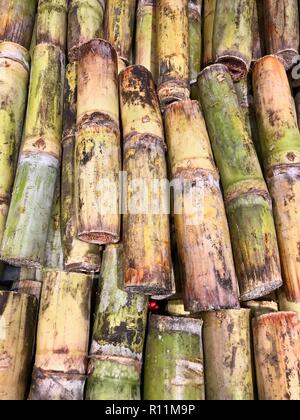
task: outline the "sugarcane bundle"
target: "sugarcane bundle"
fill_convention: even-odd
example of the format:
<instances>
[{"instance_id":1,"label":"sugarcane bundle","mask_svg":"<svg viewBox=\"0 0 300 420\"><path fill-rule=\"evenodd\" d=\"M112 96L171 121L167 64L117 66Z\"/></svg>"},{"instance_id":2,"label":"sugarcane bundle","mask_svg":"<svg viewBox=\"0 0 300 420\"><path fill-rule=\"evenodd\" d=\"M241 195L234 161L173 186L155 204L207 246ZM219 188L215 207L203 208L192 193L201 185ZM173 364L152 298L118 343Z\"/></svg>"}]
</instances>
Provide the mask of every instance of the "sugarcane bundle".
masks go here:
<instances>
[{"instance_id":1,"label":"sugarcane bundle","mask_svg":"<svg viewBox=\"0 0 300 420\"><path fill-rule=\"evenodd\" d=\"M169 192L166 185L167 173L165 153L166 149L164 138L163 124L158 101L155 90L155 85L150 72L143 66L132 66L122 71L119 78L120 102L124 144L124 163L123 167L127 177L126 184L125 203L126 209L124 217L124 280L126 289L152 295L157 295L172 292L170 235L168 211L165 206L169 196Z\"/></svg>"},{"instance_id":2,"label":"sugarcane bundle","mask_svg":"<svg viewBox=\"0 0 300 420\"><path fill-rule=\"evenodd\" d=\"M6 41L18 44L29 50L33 27L34 26L35 14L38 0L2 0L0 6L0 13L1 17L0 24L0 41Z\"/></svg>"},{"instance_id":3,"label":"sugarcane bundle","mask_svg":"<svg viewBox=\"0 0 300 420\"><path fill-rule=\"evenodd\" d=\"M202 49L202 32L201 27L202 5L202 0L188 0L188 9L189 31L189 63L190 79L191 91L192 95L197 94L197 77L201 69Z\"/></svg>"},{"instance_id":4,"label":"sugarcane bundle","mask_svg":"<svg viewBox=\"0 0 300 420\"><path fill-rule=\"evenodd\" d=\"M12 284L11 290L16 292L34 296L39 302L41 293L42 285L41 270L37 270L32 268L21 267L20 272L19 279Z\"/></svg>"},{"instance_id":5,"label":"sugarcane bundle","mask_svg":"<svg viewBox=\"0 0 300 420\"><path fill-rule=\"evenodd\" d=\"M29 399L34 400L44 400L51 399L56 400L83 399L83 391L87 366L90 316L90 303L92 284L92 279L88 275L76 273L66 273L57 271L45 270L43 276L43 285L38 323L37 340L34 371Z\"/></svg>"},{"instance_id":6,"label":"sugarcane bundle","mask_svg":"<svg viewBox=\"0 0 300 420\"><path fill-rule=\"evenodd\" d=\"M133 38L136 9L136 0L106 0L106 6L104 28L104 36L106 40L110 42L115 49L118 55L118 72L122 71L125 67L129 65L131 57L131 51Z\"/></svg>"},{"instance_id":7,"label":"sugarcane bundle","mask_svg":"<svg viewBox=\"0 0 300 420\"><path fill-rule=\"evenodd\" d=\"M263 315L253 320L253 328L255 359L257 378L258 392L260 400L300 400L299 364L300 344L300 318L296 313L290 312L279 312L279 313Z\"/></svg>"},{"instance_id":8,"label":"sugarcane bundle","mask_svg":"<svg viewBox=\"0 0 300 420\"><path fill-rule=\"evenodd\" d=\"M295 106L284 67L280 60L273 56L267 56L256 62L253 73L253 83L256 111L265 169L265 174L274 205L274 213L286 293L288 300L300 303L300 268L299 247L300 213L299 205L300 199L300 137L295 110ZM279 97L276 93L280 92Z\"/></svg>"},{"instance_id":9,"label":"sugarcane bundle","mask_svg":"<svg viewBox=\"0 0 300 420\"><path fill-rule=\"evenodd\" d=\"M60 143L62 128L62 105L64 70L64 33L66 29L66 12L67 4L66 0L53 0L39 2L37 29L37 45L34 50L26 121L24 138L21 149L14 188L1 249L1 258L15 265L25 265L31 267L39 267L44 263L45 249L54 193L60 162Z\"/></svg>"},{"instance_id":10,"label":"sugarcane bundle","mask_svg":"<svg viewBox=\"0 0 300 420\"><path fill-rule=\"evenodd\" d=\"M163 110L167 104L177 100L188 99L190 95L189 78L189 29L187 0L157 0L157 40L158 78L158 95Z\"/></svg>"},{"instance_id":11,"label":"sugarcane bundle","mask_svg":"<svg viewBox=\"0 0 300 420\"><path fill-rule=\"evenodd\" d=\"M255 0L233 0L229 2L228 0L217 0L214 19L213 48L213 56L217 63L221 63L227 66L234 81L237 81L245 77L249 71L252 59L252 47L253 43L252 28L252 23Z\"/></svg>"},{"instance_id":12,"label":"sugarcane bundle","mask_svg":"<svg viewBox=\"0 0 300 420\"><path fill-rule=\"evenodd\" d=\"M123 278L122 258L123 250L122 244L107 246L104 252L98 291L92 343L90 353L89 376L88 378L86 400L140 400L140 381L142 356L144 343L147 314L147 299L144 295L128 293L122 290Z\"/></svg>"},{"instance_id":13,"label":"sugarcane bundle","mask_svg":"<svg viewBox=\"0 0 300 420\"><path fill-rule=\"evenodd\" d=\"M157 45L156 22L156 0L138 0L136 16L136 24L135 47L135 64L144 66L151 72L155 82L157 78Z\"/></svg>"},{"instance_id":14,"label":"sugarcane bundle","mask_svg":"<svg viewBox=\"0 0 300 420\"><path fill-rule=\"evenodd\" d=\"M68 55L69 63L72 63L78 60L78 49L80 45L85 43L94 38L101 38L103 35L103 23L105 4L105 0L70 0L69 4L68 21Z\"/></svg>"},{"instance_id":15,"label":"sugarcane bundle","mask_svg":"<svg viewBox=\"0 0 300 420\"><path fill-rule=\"evenodd\" d=\"M98 272L100 268L100 251L97 245L86 243L77 239L77 225L75 207L74 163L75 155L76 116L77 110L77 62L68 64L66 71L64 105L64 126L62 142L62 171L61 194L61 222L64 262L64 267L67 271L82 272Z\"/></svg>"},{"instance_id":16,"label":"sugarcane bundle","mask_svg":"<svg viewBox=\"0 0 300 420\"><path fill-rule=\"evenodd\" d=\"M214 64L213 45L214 22L217 0L203 0L203 19L202 23L203 33L203 55L202 64L204 68L209 65Z\"/></svg>"},{"instance_id":17,"label":"sugarcane bundle","mask_svg":"<svg viewBox=\"0 0 300 420\"><path fill-rule=\"evenodd\" d=\"M282 284L279 255L270 197L249 132L246 126L230 74L225 66L217 64L206 68L200 75L198 80L201 100L215 159L221 175L226 207L230 230L236 269L240 288L241 300L245 301L259 298L279 288Z\"/></svg>"},{"instance_id":18,"label":"sugarcane bundle","mask_svg":"<svg viewBox=\"0 0 300 420\"><path fill-rule=\"evenodd\" d=\"M233 260L229 233L223 201L219 183L219 175L215 166L204 120L198 102L187 100L171 104L167 108L165 114L165 126L175 198L174 216L175 220L177 243L183 267L184 275L183 283L185 307L186 311L197 312L216 309L239 307L238 290Z\"/></svg>"},{"instance_id":19,"label":"sugarcane bundle","mask_svg":"<svg viewBox=\"0 0 300 420\"><path fill-rule=\"evenodd\" d=\"M264 5L262 0L255 0L254 7L252 27L253 40L252 53L252 61L254 63L265 55L266 46L265 45L265 31L264 24L265 26L264 11Z\"/></svg>"},{"instance_id":20,"label":"sugarcane bundle","mask_svg":"<svg viewBox=\"0 0 300 420\"><path fill-rule=\"evenodd\" d=\"M75 204L77 216L77 234L79 239L89 243L102 244L117 243L120 238L120 222L119 173L121 166L118 89L117 72L117 54L109 42L100 39L96 39L80 46L79 51L78 74L77 131L75 146Z\"/></svg>"},{"instance_id":21,"label":"sugarcane bundle","mask_svg":"<svg viewBox=\"0 0 300 420\"><path fill-rule=\"evenodd\" d=\"M182 316L187 317L191 317L192 314L188 311L185 310L184 303L183 299L171 299L167 301L166 307L166 311L168 315L176 317L180 317Z\"/></svg>"},{"instance_id":22,"label":"sugarcane bundle","mask_svg":"<svg viewBox=\"0 0 300 420\"><path fill-rule=\"evenodd\" d=\"M250 310L246 309L238 310L226 310L202 314L203 320L203 333L205 373L206 398L209 400L253 400L254 398L251 357L250 334Z\"/></svg>"},{"instance_id":23,"label":"sugarcane bundle","mask_svg":"<svg viewBox=\"0 0 300 420\"><path fill-rule=\"evenodd\" d=\"M144 400L162 400L166 401L175 400L205 400L203 365L202 330L202 320L198 319L181 318L152 315L150 318L145 357L144 386Z\"/></svg>"},{"instance_id":24,"label":"sugarcane bundle","mask_svg":"<svg viewBox=\"0 0 300 420\"><path fill-rule=\"evenodd\" d=\"M281 60L282 58L286 70L288 70L295 64L294 59L296 59L299 53L299 25L298 2L297 0L263 0L265 24L265 36L267 53L277 55Z\"/></svg>"},{"instance_id":25,"label":"sugarcane bundle","mask_svg":"<svg viewBox=\"0 0 300 420\"><path fill-rule=\"evenodd\" d=\"M277 295L278 295L278 299L280 311L294 312L298 313L298 314L300 318L300 302L293 302L288 300L286 296L286 294L284 288L278 290Z\"/></svg>"},{"instance_id":26,"label":"sugarcane bundle","mask_svg":"<svg viewBox=\"0 0 300 420\"><path fill-rule=\"evenodd\" d=\"M35 330L37 317L38 305L35 297L24 294L0 291L0 400L22 400L26 398L29 383L31 364L33 355L34 347Z\"/></svg>"}]
</instances>

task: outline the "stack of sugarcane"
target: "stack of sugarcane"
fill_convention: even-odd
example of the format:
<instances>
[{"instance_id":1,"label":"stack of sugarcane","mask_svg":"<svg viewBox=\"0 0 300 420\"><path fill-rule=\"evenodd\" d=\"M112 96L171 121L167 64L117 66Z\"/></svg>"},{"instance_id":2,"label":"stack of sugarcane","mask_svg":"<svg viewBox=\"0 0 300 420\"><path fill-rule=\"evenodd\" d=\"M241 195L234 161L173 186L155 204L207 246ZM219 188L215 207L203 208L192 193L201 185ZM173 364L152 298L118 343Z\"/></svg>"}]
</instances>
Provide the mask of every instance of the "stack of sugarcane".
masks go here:
<instances>
[{"instance_id":1,"label":"stack of sugarcane","mask_svg":"<svg viewBox=\"0 0 300 420\"><path fill-rule=\"evenodd\" d=\"M61 400L293 400L300 399L300 122L299 19L298 0L8 0L1 2L0 45L0 260L21 268L18 280L6 291L0 285L0 399ZM37 324L35 359L32 358ZM149 296L165 303L148 302ZM100 272L94 287L94 274ZM29 88L30 55L32 60Z\"/></svg>"}]
</instances>

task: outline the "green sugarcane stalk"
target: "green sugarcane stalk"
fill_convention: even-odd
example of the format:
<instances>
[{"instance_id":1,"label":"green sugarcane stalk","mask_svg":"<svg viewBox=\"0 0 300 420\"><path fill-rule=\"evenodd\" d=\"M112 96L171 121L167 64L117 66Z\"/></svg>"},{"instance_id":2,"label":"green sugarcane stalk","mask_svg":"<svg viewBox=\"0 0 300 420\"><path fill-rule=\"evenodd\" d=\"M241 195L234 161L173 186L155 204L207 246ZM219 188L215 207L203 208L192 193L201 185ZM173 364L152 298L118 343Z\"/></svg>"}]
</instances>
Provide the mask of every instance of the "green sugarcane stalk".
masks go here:
<instances>
[{"instance_id":1,"label":"green sugarcane stalk","mask_svg":"<svg viewBox=\"0 0 300 420\"><path fill-rule=\"evenodd\" d=\"M4 232L10 201L18 154L21 139L26 106L29 77L29 72L30 58L27 50L17 44L9 42L2 42L0 45L0 85L1 83L0 98L1 105L0 114L0 171L1 175L0 180L0 244L1 244Z\"/></svg>"},{"instance_id":2,"label":"green sugarcane stalk","mask_svg":"<svg viewBox=\"0 0 300 420\"><path fill-rule=\"evenodd\" d=\"M202 105L214 154L220 172L225 197L225 201L231 236L236 269L240 287L241 300L252 300L263 296L280 287L282 283L278 248L270 198L253 144L242 113L230 74L225 66L218 64L206 68L200 75L198 80Z\"/></svg>"},{"instance_id":3,"label":"green sugarcane stalk","mask_svg":"<svg viewBox=\"0 0 300 420\"><path fill-rule=\"evenodd\" d=\"M162 400L166 401L175 400L204 400L203 354L201 336L202 328L202 320L198 319L169 317L151 315L146 347L144 378L144 400Z\"/></svg>"},{"instance_id":4,"label":"green sugarcane stalk","mask_svg":"<svg viewBox=\"0 0 300 420\"><path fill-rule=\"evenodd\" d=\"M66 71L64 102L64 126L62 144L63 149L62 158L61 206L61 221L64 261L64 267L67 271L84 272L98 272L100 268L100 250L98 246L80 241L77 237L77 227L75 210L74 171L75 147L76 122L77 104L77 62L68 65Z\"/></svg>"},{"instance_id":5,"label":"green sugarcane stalk","mask_svg":"<svg viewBox=\"0 0 300 420\"><path fill-rule=\"evenodd\" d=\"M49 269L52 269L62 271L64 267L63 266L63 250L62 245L61 222L61 217L60 194L60 175L57 181L54 197L50 222L49 226L45 254L45 261L44 266Z\"/></svg>"},{"instance_id":6,"label":"green sugarcane stalk","mask_svg":"<svg viewBox=\"0 0 300 420\"><path fill-rule=\"evenodd\" d=\"M63 53L65 53L67 34L66 27L68 0L39 0L37 19L37 44L44 43L56 46L60 48Z\"/></svg>"},{"instance_id":7,"label":"green sugarcane stalk","mask_svg":"<svg viewBox=\"0 0 300 420\"><path fill-rule=\"evenodd\" d=\"M190 79L192 99L194 96L194 90L197 95L197 77L201 69L202 49L202 43L201 20L202 4L202 0L189 0L188 5L189 31L189 57Z\"/></svg>"},{"instance_id":8,"label":"green sugarcane stalk","mask_svg":"<svg viewBox=\"0 0 300 420\"><path fill-rule=\"evenodd\" d=\"M214 23L215 13L217 2L217 0L203 0L203 24L202 22L203 30L203 59L202 63L204 68L214 62L213 49L213 43Z\"/></svg>"},{"instance_id":9,"label":"green sugarcane stalk","mask_svg":"<svg viewBox=\"0 0 300 420\"><path fill-rule=\"evenodd\" d=\"M0 14L1 18L0 23L0 41L9 41L20 45L29 50L31 40L33 25L34 27L35 16L38 0L5 0L0 2Z\"/></svg>"},{"instance_id":10,"label":"green sugarcane stalk","mask_svg":"<svg viewBox=\"0 0 300 420\"><path fill-rule=\"evenodd\" d=\"M62 128L62 105L64 70L64 62L63 45L58 46L54 35L58 31L63 34L66 27L66 0L64 6L61 1L52 0L51 5L53 12L51 20L48 15L50 3L42 1L39 5L37 31L37 45L34 50L26 121L24 139L21 150L12 199L1 250L1 257L12 264L38 267L43 264L48 230L56 181L60 162L60 143ZM53 40L55 45L44 42ZM62 16L58 17L57 10L59 10ZM45 27L40 26L46 22Z\"/></svg>"},{"instance_id":11,"label":"green sugarcane stalk","mask_svg":"<svg viewBox=\"0 0 300 420\"><path fill-rule=\"evenodd\" d=\"M68 56L70 64L71 63L78 60L78 49L80 45L94 38L103 38L103 23L105 4L105 0L71 0L70 2L68 16Z\"/></svg>"},{"instance_id":12,"label":"green sugarcane stalk","mask_svg":"<svg viewBox=\"0 0 300 420\"><path fill-rule=\"evenodd\" d=\"M237 81L245 77L249 71L252 58L252 45L253 41L252 30L252 21L254 9L254 0L233 0L229 2L226 0L218 0L216 5L214 25L213 44L213 52L216 62L225 64L229 69L234 80Z\"/></svg>"},{"instance_id":13,"label":"green sugarcane stalk","mask_svg":"<svg viewBox=\"0 0 300 420\"><path fill-rule=\"evenodd\" d=\"M98 298L96 306L96 312L93 330L93 336L90 354L90 364L86 400L140 399L140 382L141 364L147 316L147 299L144 295L128 293L122 290L123 284L122 255L123 251L122 245L108 245L104 252L98 291Z\"/></svg>"}]
</instances>

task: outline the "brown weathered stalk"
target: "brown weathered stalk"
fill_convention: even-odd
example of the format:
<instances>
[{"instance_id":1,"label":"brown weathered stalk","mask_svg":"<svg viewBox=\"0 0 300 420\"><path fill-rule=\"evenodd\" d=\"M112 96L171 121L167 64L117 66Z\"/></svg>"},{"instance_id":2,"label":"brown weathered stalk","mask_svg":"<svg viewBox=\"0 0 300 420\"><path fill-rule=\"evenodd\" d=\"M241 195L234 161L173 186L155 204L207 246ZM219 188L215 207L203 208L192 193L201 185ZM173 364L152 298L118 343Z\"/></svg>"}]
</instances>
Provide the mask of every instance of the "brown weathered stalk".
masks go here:
<instances>
[{"instance_id":1,"label":"brown weathered stalk","mask_svg":"<svg viewBox=\"0 0 300 420\"><path fill-rule=\"evenodd\" d=\"M253 320L253 328L255 359L259 400L300 400L300 374L299 365L300 343L300 319L297 313L290 312L279 312L279 313L263 315Z\"/></svg>"},{"instance_id":2,"label":"brown weathered stalk","mask_svg":"<svg viewBox=\"0 0 300 420\"><path fill-rule=\"evenodd\" d=\"M165 207L169 194L165 184L167 177L167 171L165 154L166 150L164 135L163 124L154 82L150 73L147 69L141 66L131 66L122 72L119 79L121 116L122 120L124 147L124 171L126 171L126 186L125 201L126 211L124 217L124 279L126 289L152 295L172 293L170 236L168 211ZM136 180L139 180L139 185L135 185Z\"/></svg>"},{"instance_id":3,"label":"brown weathered stalk","mask_svg":"<svg viewBox=\"0 0 300 420\"><path fill-rule=\"evenodd\" d=\"M121 166L118 89L117 70L117 58L115 50L107 41L96 39L80 46L79 51L78 80L77 131L75 150L75 189L76 201L75 205L77 214L78 228L77 232L79 239L89 243L102 244L116 243L120 240L119 183L119 173Z\"/></svg>"},{"instance_id":4,"label":"brown weathered stalk","mask_svg":"<svg viewBox=\"0 0 300 420\"><path fill-rule=\"evenodd\" d=\"M293 61L299 53L299 25L298 0L263 0L265 23L265 29L266 49L268 54L274 54L284 61L285 70L289 70L293 65Z\"/></svg>"}]
</instances>

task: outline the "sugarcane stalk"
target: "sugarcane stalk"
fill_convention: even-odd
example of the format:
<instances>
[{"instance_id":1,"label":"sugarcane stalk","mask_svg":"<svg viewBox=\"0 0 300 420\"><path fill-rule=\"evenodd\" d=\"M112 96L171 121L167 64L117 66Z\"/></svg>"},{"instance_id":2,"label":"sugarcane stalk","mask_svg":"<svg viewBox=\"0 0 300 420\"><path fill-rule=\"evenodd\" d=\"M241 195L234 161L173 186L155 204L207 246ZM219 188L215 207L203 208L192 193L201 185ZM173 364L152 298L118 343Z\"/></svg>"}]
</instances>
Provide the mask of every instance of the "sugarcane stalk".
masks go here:
<instances>
[{"instance_id":1,"label":"sugarcane stalk","mask_svg":"<svg viewBox=\"0 0 300 420\"><path fill-rule=\"evenodd\" d=\"M236 269L240 288L241 300L245 301L259 298L279 288L282 284L279 254L273 217L271 200L253 144L243 116L229 71L223 65L217 64L206 68L200 75L198 80L201 100L215 159L221 175L225 201L230 230Z\"/></svg>"},{"instance_id":2,"label":"sugarcane stalk","mask_svg":"<svg viewBox=\"0 0 300 420\"><path fill-rule=\"evenodd\" d=\"M233 0L229 2L226 0L218 0L216 6L214 23L213 46L213 55L217 63L221 63L227 66L234 81L238 81L246 76L249 70L252 59L252 46L253 42L252 29L252 23L255 0Z\"/></svg>"},{"instance_id":3,"label":"sugarcane stalk","mask_svg":"<svg viewBox=\"0 0 300 420\"><path fill-rule=\"evenodd\" d=\"M38 307L37 301L35 297L24 294L0 291L0 388L0 400L23 400L26 398L29 381L31 365L34 348L35 328L36 324Z\"/></svg>"},{"instance_id":4,"label":"sugarcane stalk","mask_svg":"<svg viewBox=\"0 0 300 420\"><path fill-rule=\"evenodd\" d=\"M239 307L238 289L234 266L228 227L219 181L219 175L215 166L204 120L198 102L188 100L168 105L165 114L165 125L171 170L175 194L175 206L174 213L178 249L184 272L183 283L185 310L195 313L206 310Z\"/></svg>"},{"instance_id":5,"label":"sugarcane stalk","mask_svg":"<svg viewBox=\"0 0 300 420\"><path fill-rule=\"evenodd\" d=\"M8 213L17 160L20 141L22 136L23 122L25 114L29 76L29 66L30 60L28 52L24 48L17 44L10 42L2 42L0 45L0 81L1 85L0 98L1 105L0 114L0 171L1 175L0 180L0 243L1 245Z\"/></svg>"},{"instance_id":6,"label":"sugarcane stalk","mask_svg":"<svg viewBox=\"0 0 300 420\"><path fill-rule=\"evenodd\" d=\"M300 400L299 364L300 344L300 319L297 313L289 312L279 312L279 313L263 315L253 320L254 347L257 378L258 392L260 400Z\"/></svg>"},{"instance_id":7,"label":"sugarcane stalk","mask_svg":"<svg viewBox=\"0 0 300 420\"><path fill-rule=\"evenodd\" d=\"M294 60L299 53L299 25L298 0L263 0L264 13L265 19L265 29L266 49L268 54L274 54L284 61L285 70L289 70L295 63Z\"/></svg>"},{"instance_id":8,"label":"sugarcane stalk","mask_svg":"<svg viewBox=\"0 0 300 420\"><path fill-rule=\"evenodd\" d=\"M261 167L263 167L263 160L261 146L259 136L255 110L254 103L254 99L253 94L251 88L251 79L243 79L238 82L234 83L234 87L238 98L239 103L244 119L245 124L252 138L255 148Z\"/></svg>"},{"instance_id":9,"label":"sugarcane stalk","mask_svg":"<svg viewBox=\"0 0 300 420\"><path fill-rule=\"evenodd\" d=\"M136 17L135 58L135 64L144 66L151 72L154 80L156 81L158 69L157 68L157 45L156 22L156 0L138 0L138 3Z\"/></svg>"},{"instance_id":10,"label":"sugarcane stalk","mask_svg":"<svg viewBox=\"0 0 300 420\"><path fill-rule=\"evenodd\" d=\"M42 0L39 4L37 30L37 45L34 50L27 112L24 138L22 144L10 208L8 215L1 251L1 257L12 264L38 267L43 264L46 242L54 192L60 161L60 143L62 128L62 103L64 68L64 55L60 48L47 42L56 42L55 38L56 28L59 24L59 32L63 33L65 29L66 13L66 0L64 6L60 0L59 4L54 0L51 4ZM48 10L54 10L53 19L48 16ZM62 18L58 17L57 11L61 12Z\"/></svg>"},{"instance_id":11,"label":"sugarcane stalk","mask_svg":"<svg viewBox=\"0 0 300 420\"><path fill-rule=\"evenodd\" d=\"M18 280L13 283L11 290L16 292L34 296L39 302L42 288L42 284L40 276L40 271L35 269L24 267L20 269L20 274Z\"/></svg>"},{"instance_id":12,"label":"sugarcane stalk","mask_svg":"<svg viewBox=\"0 0 300 420\"><path fill-rule=\"evenodd\" d=\"M180 317L182 316L187 317L191 317L192 314L188 311L185 310L184 305L184 301L181 299L171 299L167 301L166 310L169 316Z\"/></svg>"},{"instance_id":13,"label":"sugarcane stalk","mask_svg":"<svg viewBox=\"0 0 300 420\"><path fill-rule=\"evenodd\" d=\"M203 0L203 23L202 21L203 29L203 59L202 63L204 68L210 64L214 63L213 46L214 21L217 0Z\"/></svg>"},{"instance_id":14,"label":"sugarcane stalk","mask_svg":"<svg viewBox=\"0 0 300 420\"><path fill-rule=\"evenodd\" d=\"M2 246L1 258L15 265L39 266L43 264L49 222L50 218L55 185L59 168L60 154L61 118L62 104L63 66L63 56L57 47L46 44L40 44L35 49L34 54L25 131L25 136L20 155L12 199L8 215ZM52 92L50 98L48 92Z\"/></svg>"},{"instance_id":15,"label":"sugarcane stalk","mask_svg":"<svg viewBox=\"0 0 300 420\"><path fill-rule=\"evenodd\" d=\"M189 80L189 29L187 0L157 0L157 39L158 77L158 96L163 109L167 104L177 100L188 99L190 95Z\"/></svg>"},{"instance_id":16,"label":"sugarcane stalk","mask_svg":"<svg viewBox=\"0 0 300 420\"><path fill-rule=\"evenodd\" d=\"M121 166L118 92L117 75L117 61L116 52L107 41L96 39L82 45L79 50L78 76L77 134L75 148L75 204L78 223L77 235L80 240L91 243L100 244L117 243L120 238L119 187L119 173Z\"/></svg>"},{"instance_id":17,"label":"sugarcane stalk","mask_svg":"<svg viewBox=\"0 0 300 420\"><path fill-rule=\"evenodd\" d=\"M201 68L202 50L202 41L201 22L202 4L202 0L189 0L188 3L189 34L189 61L190 77L191 91L193 91L193 86L197 84L197 77L200 72Z\"/></svg>"},{"instance_id":18,"label":"sugarcane stalk","mask_svg":"<svg viewBox=\"0 0 300 420\"><path fill-rule=\"evenodd\" d=\"M104 30L104 36L106 40L110 42L115 49L118 55L118 72L122 71L130 63L133 38L136 7L136 0L107 0L106 3Z\"/></svg>"},{"instance_id":19,"label":"sugarcane stalk","mask_svg":"<svg viewBox=\"0 0 300 420\"><path fill-rule=\"evenodd\" d=\"M250 333L250 310L246 309L238 310L226 310L202 314L203 320L203 333L205 372L206 400L254 400L251 360Z\"/></svg>"},{"instance_id":20,"label":"sugarcane stalk","mask_svg":"<svg viewBox=\"0 0 300 420\"><path fill-rule=\"evenodd\" d=\"M264 26L265 22L264 10L264 1L259 0L255 0L253 16L252 27L253 40L252 53L252 62L256 62L259 59L265 55L265 49L266 51L265 42L265 30Z\"/></svg>"},{"instance_id":21,"label":"sugarcane stalk","mask_svg":"<svg viewBox=\"0 0 300 420\"><path fill-rule=\"evenodd\" d=\"M30 41L29 53L32 61L34 50L35 46L36 48L37 42L37 22L38 24L37 14L34 23L34 25L32 33L31 42Z\"/></svg>"},{"instance_id":22,"label":"sugarcane stalk","mask_svg":"<svg viewBox=\"0 0 300 420\"><path fill-rule=\"evenodd\" d=\"M37 4L37 0L5 0L1 1L0 8L1 21L0 22L0 41L9 41L20 45L29 50L31 39L32 29L33 29Z\"/></svg>"},{"instance_id":23,"label":"sugarcane stalk","mask_svg":"<svg viewBox=\"0 0 300 420\"><path fill-rule=\"evenodd\" d=\"M273 301L248 301L243 304L244 307L250 309L250 315L251 319L255 317L256 317L270 313L277 312L279 310L277 302Z\"/></svg>"},{"instance_id":24,"label":"sugarcane stalk","mask_svg":"<svg viewBox=\"0 0 300 420\"><path fill-rule=\"evenodd\" d=\"M52 399L71 399L79 394L79 389L83 388L87 365L88 346L89 340L90 308L92 281L90 275L57 271L45 270L43 276L43 285L38 323L36 353L35 358L35 370L29 400L49 399L50 395ZM47 390L53 386L51 394L47 394ZM65 390L63 384L68 384Z\"/></svg>"},{"instance_id":25,"label":"sugarcane stalk","mask_svg":"<svg viewBox=\"0 0 300 420\"><path fill-rule=\"evenodd\" d=\"M68 16L68 53L69 63L72 63L78 60L78 49L80 45L95 38L103 38L103 23L105 4L105 0L71 0L70 2Z\"/></svg>"},{"instance_id":26,"label":"sugarcane stalk","mask_svg":"<svg viewBox=\"0 0 300 420\"><path fill-rule=\"evenodd\" d=\"M299 204L300 196L300 137L295 110L294 102L284 67L280 60L273 56L267 56L256 63L253 73L253 86L257 119L265 169L265 174L273 201L276 227L286 292L288 300L300 303L300 253L299 246L300 216ZM273 92L280 92L279 96Z\"/></svg>"},{"instance_id":27,"label":"sugarcane stalk","mask_svg":"<svg viewBox=\"0 0 300 420\"><path fill-rule=\"evenodd\" d=\"M87 352L89 337L90 304L92 281L89 275L77 273L68 273L57 271L45 270L43 276L43 287L41 299L41 307L39 315L37 337L37 344L35 362L35 367L47 371L84 374L86 372L87 356Z\"/></svg>"},{"instance_id":28,"label":"sugarcane stalk","mask_svg":"<svg viewBox=\"0 0 300 420\"><path fill-rule=\"evenodd\" d=\"M126 212L124 216L124 276L125 286L127 290L150 294L164 294L172 292L171 269L171 259L169 219L165 206L169 194L164 183L167 178L167 173L163 124L158 101L155 90L155 85L150 72L143 66L131 66L121 73L119 79L120 103L124 145L124 169L127 179L125 198ZM143 187L133 185L137 179L143 183ZM135 203L140 203L139 208Z\"/></svg>"},{"instance_id":29,"label":"sugarcane stalk","mask_svg":"<svg viewBox=\"0 0 300 420\"><path fill-rule=\"evenodd\" d=\"M122 290L123 280L123 269L122 265L123 245L108 245L104 252L98 291L98 295L90 355L89 376L87 384L86 400L114 400L131 399L136 400L140 399L140 383L141 365L147 317L147 298L140 294L132 294Z\"/></svg>"},{"instance_id":30,"label":"sugarcane stalk","mask_svg":"<svg viewBox=\"0 0 300 420\"><path fill-rule=\"evenodd\" d=\"M144 400L161 400L165 401L176 400L202 400L205 398L203 370L202 327L202 320L198 319L181 318L152 315L149 322L149 329L147 339L145 358L144 385Z\"/></svg>"},{"instance_id":31,"label":"sugarcane stalk","mask_svg":"<svg viewBox=\"0 0 300 420\"><path fill-rule=\"evenodd\" d=\"M29 400L39 400L46 401L44 400L56 401L54 400L63 401L67 400L72 401L84 400L84 388L86 379L85 376L76 374L66 375L59 373L43 371L35 368L32 375L32 383L29 398Z\"/></svg>"},{"instance_id":32,"label":"sugarcane stalk","mask_svg":"<svg viewBox=\"0 0 300 420\"><path fill-rule=\"evenodd\" d=\"M284 288L280 289L279 289L277 293L278 297L279 307L280 311L296 312L300 317L300 303L298 303L292 302L287 299L286 294Z\"/></svg>"},{"instance_id":33,"label":"sugarcane stalk","mask_svg":"<svg viewBox=\"0 0 300 420\"><path fill-rule=\"evenodd\" d=\"M45 43L50 45L57 46L64 54L65 52L67 35L66 26L67 16L68 0L39 0L37 19L37 44Z\"/></svg>"},{"instance_id":34,"label":"sugarcane stalk","mask_svg":"<svg viewBox=\"0 0 300 420\"><path fill-rule=\"evenodd\" d=\"M57 182L55 190L51 216L48 232L45 253L45 260L44 267L58 271L62 271L64 267L63 254L62 244L61 225L61 217L60 194L60 177L59 175Z\"/></svg>"},{"instance_id":35,"label":"sugarcane stalk","mask_svg":"<svg viewBox=\"0 0 300 420\"><path fill-rule=\"evenodd\" d=\"M98 272L100 268L100 251L98 245L88 244L77 239L77 226L75 210L74 164L75 152L76 118L77 106L77 62L68 65L66 71L64 109L64 125L62 145L63 149L62 158L62 172L61 195L61 220L64 262L64 267L67 271L76 272Z\"/></svg>"}]
</instances>

